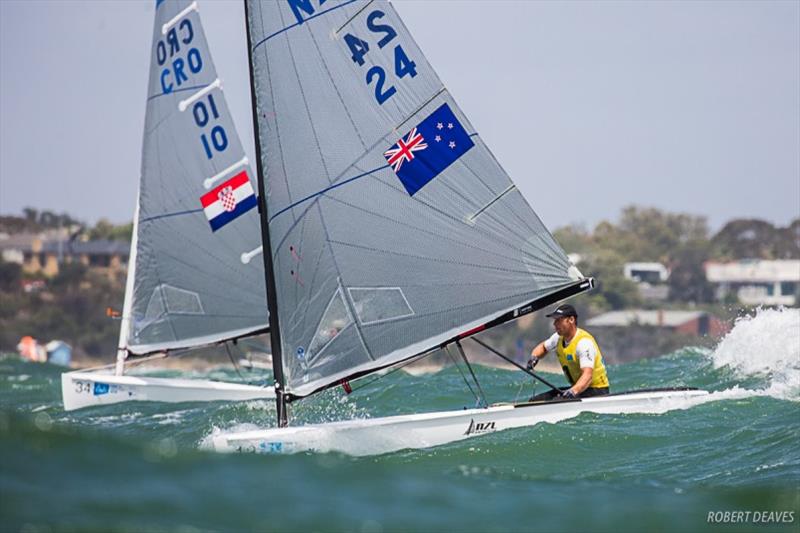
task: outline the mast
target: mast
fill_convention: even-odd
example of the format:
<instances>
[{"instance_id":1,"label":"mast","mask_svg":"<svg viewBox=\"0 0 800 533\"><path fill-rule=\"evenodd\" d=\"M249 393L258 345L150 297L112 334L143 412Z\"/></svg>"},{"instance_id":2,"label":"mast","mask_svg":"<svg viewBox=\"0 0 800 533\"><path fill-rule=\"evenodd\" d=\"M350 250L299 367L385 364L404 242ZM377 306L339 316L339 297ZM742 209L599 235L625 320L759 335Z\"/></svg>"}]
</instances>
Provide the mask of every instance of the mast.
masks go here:
<instances>
[{"instance_id":1,"label":"mast","mask_svg":"<svg viewBox=\"0 0 800 533\"><path fill-rule=\"evenodd\" d=\"M258 189L258 205L261 225L262 245L265 274L266 295L268 308L273 369L275 383L277 418L279 427L284 427L288 425L287 401L285 392L285 379L283 371L281 339L277 307L277 299L266 200L266 189L263 171L259 126L256 98L255 79L253 67L253 52L248 11L248 1L244 0L245 20L247 40L251 95L252 117L254 132L254 142L256 154L256 169Z\"/></svg>"}]
</instances>

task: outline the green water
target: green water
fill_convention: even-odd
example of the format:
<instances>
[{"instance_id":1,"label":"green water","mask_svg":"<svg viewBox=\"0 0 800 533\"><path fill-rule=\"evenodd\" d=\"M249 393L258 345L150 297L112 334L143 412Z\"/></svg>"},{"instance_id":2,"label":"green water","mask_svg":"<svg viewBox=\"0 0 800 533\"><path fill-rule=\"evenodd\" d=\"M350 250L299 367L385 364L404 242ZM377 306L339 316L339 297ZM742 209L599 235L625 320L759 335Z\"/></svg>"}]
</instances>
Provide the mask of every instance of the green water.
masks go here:
<instances>
[{"instance_id":1,"label":"green water","mask_svg":"<svg viewBox=\"0 0 800 533\"><path fill-rule=\"evenodd\" d=\"M411 450L361 459L337 454L263 455L222 455L200 449L210 432L274 425L274 408L271 402L166 404L132 403L65 413L60 404L60 368L27 362L8 357L0 359L0 529L12 531L271 530L314 531L603 531L800 531L800 312L764 311L754 319L739 324L715 351L687 348L673 354L608 369L616 390L673 385L695 386L714 391L708 403L662 414L583 415L561 422L490 434L427 450ZM436 374L416 377L398 371L346 398L340 389L297 404L292 414L295 421L320 421L474 406L459 373L453 367ZM476 367L490 402L530 396L533 386L520 373ZM708 513L717 511L752 512L744 524L707 524ZM210 377L234 379L236 375L217 370ZM773 524L776 517L793 522Z\"/></svg>"}]
</instances>

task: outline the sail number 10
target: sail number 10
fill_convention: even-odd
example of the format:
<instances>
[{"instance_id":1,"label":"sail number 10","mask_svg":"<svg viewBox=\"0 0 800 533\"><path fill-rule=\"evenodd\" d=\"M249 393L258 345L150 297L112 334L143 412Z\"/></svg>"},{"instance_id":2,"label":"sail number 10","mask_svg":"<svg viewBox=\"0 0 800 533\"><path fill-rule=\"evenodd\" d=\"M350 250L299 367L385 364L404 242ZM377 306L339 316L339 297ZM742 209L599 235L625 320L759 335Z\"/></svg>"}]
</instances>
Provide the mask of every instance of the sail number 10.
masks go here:
<instances>
[{"instance_id":1,"label":"sail number 10","mask_svg":"<svg viewBox=\"0 0 800 533\"><path fill-rule=\"evenodd\" d=\"M385 69L381 66L375 64L366 72L366 84L371 85L374 81L375 100L381 105L394 95L398 91L394 85L387 85L387 77ZM388 45L398 36L393 26L379 22L385 15L384 11L376 10L370 13L366 19L366 27L371 33L383 36L375 44L381 49ZM408 57L400 44L395 44L394 49L394 72L398 79L408 76L413 77L417 76L416 64ZM365 64L364 56L370 51L370 43L348 32L343 38L351 53L351 59L361 67Z\"/></svg>"},{"instance_id":2,"label":"sail number 10","mask_svg":"<svg viewBox=\"0 0 800 533\"><path fill-rule=\"evenodd\" d=\"M226 150L228 146L228 142L227 135L224 128L220 123L212 126L208 133L202 133L200 139L206 155L208 159L212 159L214 152L222 152ZM206 128L212 120L218 120L220 116L212 94L209 94L206 99L201 100L195 103L192 108L195 124L201 129Z\"/></svg>"}]
</instances>

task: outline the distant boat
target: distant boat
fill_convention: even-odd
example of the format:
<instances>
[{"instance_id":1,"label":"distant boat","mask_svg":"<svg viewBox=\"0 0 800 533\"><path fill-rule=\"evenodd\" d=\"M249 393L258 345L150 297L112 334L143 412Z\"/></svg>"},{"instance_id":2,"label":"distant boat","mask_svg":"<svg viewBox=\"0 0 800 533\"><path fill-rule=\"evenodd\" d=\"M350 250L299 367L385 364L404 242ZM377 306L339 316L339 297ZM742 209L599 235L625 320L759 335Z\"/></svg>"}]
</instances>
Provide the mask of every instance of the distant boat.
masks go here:
<instances>
[{"instance_id":1,"label":"distant boat","mask_svg":"<svg viewBox=\"0 0 800 533\"><path fill-rule=\"evenodd\" d=\"M23 336L17 346L17 350L22 358L35 362L46 362L61 366L70 366L71 362L72 349L70 345L60 340L53 340L43 346L39 344L37 340L30 336Z\"/></svg>"},{"instance_id":2,"label":"distant boat","mask_svg":"<svg viewBox=\"0 0 800 533\"><path fill-rule=\"evenodd\" d=\"M107 368L66 373L62 375L62 393L65 409L136 400L171 402L274 398L273 387L203 380L169 379L123 375L129 365L153 357L179 355L203 346L219 346L268 331L268 313L265 298L263 262L248 260L260 253L261 235L250 168L225 100L222 82L217 76L195 2L157 0L156 7L143 144L142 163L115 370Z\"/></svg>"},{"instance_id":3,"label":"distant boat","mask_svg":"<svg viewBox=\"0 0 800 533\"><path fill-rule=\"evenodd\" d=\"M591 289L594 281L578 271L507 175L436 74L390 3L369 1L245 0L253 105L268 308L276 393L277 428L217 434L212 439L217 450L269 452L337 451L360 455L434 446L492 432L560 419L585 411L612 413L671 408L676 401L706 395L705 391L682 388L633 391L595 398L488 406L473 372L479 408L289 427L291 404L337 385L350 393L357 379L451 348L470 366L461 343L483 331Z\"/></svg>"}]
</instances>

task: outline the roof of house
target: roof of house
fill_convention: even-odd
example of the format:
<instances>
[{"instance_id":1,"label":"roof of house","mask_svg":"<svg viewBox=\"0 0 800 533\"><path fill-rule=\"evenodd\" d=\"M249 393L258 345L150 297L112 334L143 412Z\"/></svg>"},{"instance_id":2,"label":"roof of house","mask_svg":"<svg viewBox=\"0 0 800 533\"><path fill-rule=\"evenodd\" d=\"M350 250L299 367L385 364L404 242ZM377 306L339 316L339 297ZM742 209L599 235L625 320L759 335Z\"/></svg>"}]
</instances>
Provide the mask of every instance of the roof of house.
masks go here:
<instances>
[{"instance_id":1,"label":"roof of house","mask_svg":"<svg viewBox=\"0 0 800 533\"><path fill-rule=\"evenodd\" d=\"M61 244L63 253L79 255L83 254L92 255L113 255L128 256L130 248L130 243L126 242L109 240L103 240L83 241L75 240L73 241L65 241ZM43 244L43 252L57 253L59 248L59 241L49 241Z\"/></svg>"},{"instance_id":2,"label":"roof of house","mask_svg":"<svg viewBox=\"0 0 800 533\"><path fill-rule=\"evenodd\" d=\"M727 263L709 262L705 264L706 277L708 281L715 283L734 282L763 282L800 281L800 260L743 260Z\"/></svg>"},{"instance_id":3,"label":"roof of house","mask_svg":"<svg viewBox=\"0 0 800 533\"><path fill-rule=\"evenodd\" d=\"M38 235L30 233L20 233L18 234L10 234L12 235L4 234L0 239L0 250L19 250L25 252L31 251L33 243L38 237Z\"/></svg>"},{"instance_id":4,"label":"roof of house","mask_svg":"<svg viewBox=\"0 0 800 533\"><path fill-rule=\"evenodd\" d=\"M623 327L635 324L653 326L676 327L703 316L708 313L701 311L650 310L649 310L624 310L608 312L589 319L586 324L591 327Z\"/></svg>"}]
</instances>

